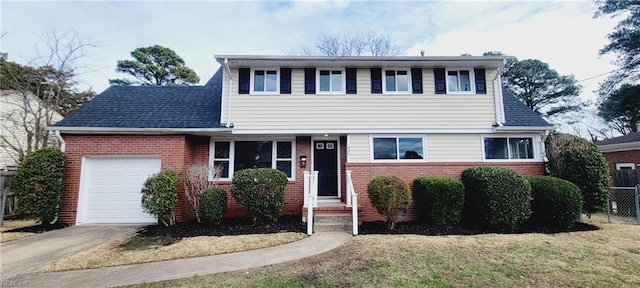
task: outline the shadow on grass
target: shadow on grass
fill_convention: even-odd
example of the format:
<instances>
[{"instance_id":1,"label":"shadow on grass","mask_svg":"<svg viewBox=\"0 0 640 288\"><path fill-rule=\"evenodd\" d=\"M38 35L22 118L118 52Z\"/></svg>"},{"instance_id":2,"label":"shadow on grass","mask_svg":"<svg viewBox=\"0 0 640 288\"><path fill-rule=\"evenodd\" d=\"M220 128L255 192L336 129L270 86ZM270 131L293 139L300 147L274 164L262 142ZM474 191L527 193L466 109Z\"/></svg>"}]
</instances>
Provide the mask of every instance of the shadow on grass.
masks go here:
<instances>
[{"instance_id":1,"label":"shadow on grass","mask_svg":"<svg viewBox=\"0 0 640 288\"><path fill-rule=\"evenodd\" d=\"M474 235L491 233L510 234L539 233L550 234L572 232L600 230L599 227L581 222L575 222L573 226L569 228L539 227L529 226L524 226L517 230L509 232L490 230L485 230L461 226L438 226L426 224L419 222L401 222L396 224L395 229L391 231L387 231L387 226L385 221L375 221L373 222L364 222L359 227L359 234L365 235L370 234L409 234L435 236L448 235Z\"/></svg>"},{"instance_id":2,"label":"shadow on grass","mask_svg":"<svg viewBox=\"0 0 640 288\"><path fill-rule=\"evenodd\" d=\"M69 225L62 223L57 222L53 224L41 224L30 226L13 229L5 231L2 233L21 232L36 233L40 233L65 228Z\"/></svg>"}]
</instances>

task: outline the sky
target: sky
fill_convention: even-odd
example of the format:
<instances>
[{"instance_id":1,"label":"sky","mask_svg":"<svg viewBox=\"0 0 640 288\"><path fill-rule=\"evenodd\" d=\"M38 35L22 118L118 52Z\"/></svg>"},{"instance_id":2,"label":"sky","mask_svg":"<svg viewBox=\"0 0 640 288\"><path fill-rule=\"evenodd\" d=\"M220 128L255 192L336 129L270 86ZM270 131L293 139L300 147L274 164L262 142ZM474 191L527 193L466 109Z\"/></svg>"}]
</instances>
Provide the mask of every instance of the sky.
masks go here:
<instances>
[{"instance_id":1,"label":"sky","mask_svg":"<svg viewBox=\"0 0 640 288\"><path fill-rule=\"evenodd\" d=\"M35 58L37 49L43 50L43 38L52 30L62 33L72 31L98 45L90 50L79 67L90 67L79 72L79 84L84 88L90 88L99 93L108 87L108 79L123 78L125 74L115 72L117 60L131 59L130 52L136 48L158 44L172 49L185 60L187 66L195 70L203 85L219 67L213 55L285 55L313 46L320 35L369 31L387 34L401 50L403 55L420 55L421 49L429 56L454 56L466 53L478 56L487 51L499 51L519 59L539 59L563 75L574 75L583 87L582 99L595 101L598 84L605 79L607 73L617 68L612 64L615 55L599 56L599 50L608 43L607 34L612 31L621 18L593 17L597 7L593 1L301 1L31 1L11 1L1 0L0 5L0 31L5 34L0 40L0 51L8 54L8 60L24 64Z\"/></svg>"}]
</instances>

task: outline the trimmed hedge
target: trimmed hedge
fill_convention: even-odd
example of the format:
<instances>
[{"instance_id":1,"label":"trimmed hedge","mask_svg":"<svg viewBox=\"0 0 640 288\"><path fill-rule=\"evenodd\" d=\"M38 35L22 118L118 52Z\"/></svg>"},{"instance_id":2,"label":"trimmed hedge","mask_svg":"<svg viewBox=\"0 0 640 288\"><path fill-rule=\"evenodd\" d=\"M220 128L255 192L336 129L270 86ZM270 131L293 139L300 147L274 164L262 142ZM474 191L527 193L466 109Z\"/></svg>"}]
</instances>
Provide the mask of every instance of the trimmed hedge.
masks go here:
<instances>
[{"instance_id":1,"label":"trimmed hedge","mask_svg":"<svg viewBox=\"0 0 640 288\"><path fill-rule=\"evenodd\" d=\"M227 208L227 194L225 190L221 188L217 187L213 187L204 190L201 194L199 201L199 208L200 214L204 221L219 224L222 219Z\"/></svg>"},{"instance_id":2,"label":"trimmed hedge","mask_svg":"<svg viewBox=\"0 0 640 288\"><path fill-rule=\"evenodd\" d=\"M570 228L580 216L583 204L582 195L578 186L566 180L559 178L547 176L533 176L527 178L531 186L533 199L531 203L532 214L530 220L533 225L544 227Z\"/></svg>"},{"instance_id":3,"label":"trimmed hedge","mask_svg":"<svg viewBox=\"0 0 640 288\"><path fill-rule=\"evenodd\" d=\"M282 214L284 203L284 190L287 184L287 177L285 173L279 170L271 168L250 168L236 171L233 176L233 186L231 193L234 199L241 205L249 208L249 215L254 222L263 222L272 223L277 221Z\"/></svg>"},{"instance_id":4,"label":"trimmed hedge","mask_svg":"<svg viewBox=\"0 0 640 288\"><path fill-rule=\"evenodd\" d=\"M179 178L176 172L170 169L168 170L164 170L147 178L143 185L142 191L142 202L141 204L144 211L153 215L160 221L167 226L175 225L175 221L173 213L173 209L178 199L178 194L177 196Z\"/></svg>"},{"instance_id":5,"label":"trimmed hedge","mask_svg":"<svg viewBox=\"0 0 640 288\"><path fill-rule=\"evenodd\" d=\"M383 175L372 178L367 187L367 191L369 196L370 202L376 209L381 214L387 219L387 230L393 230L397 221L397 217L402 210L407 208L411 203L411 192L407 184L401 179L392 175Z\"/></svg>"},{"instance_id":6,"label":"trimmed hedge","mask_svg":"<svg viewBox=\"0 0 640 288\"><path fill-rule=\"evenodd\" d=\"M487 166L469 168L463 171L461 176L463 184L465 188L465 202L463 210L463 219L466 224L480 228L501 231L512 231L518 229L522 223L528 219L531 213L531 187L524 177L512 170L504 168Z\"/></svg>"},{"instance_id":7,"label":"trimmed hedge","mask_svg":"<svg viewBox=\"0 0 640 288\"><path fill-rule=\"evenodd\" d=\"M57 218L63 185L63 181L65 165L65 156L60 150L51 147L47 147L36 151L32 154L24 159L16 171L12 187L15 191L17 199L19 203L19 211L25 215L36 217L41 224L48 225Z\"/></svg>"},{"instance_id":8,"label":"trimmed hedge","mask_svg":"<svg viewBox=\"0 0 640 288\"><path fill-rule=\"evenodd\" d=\"M461 221L465 192L464 187L461 181L456 179L443 177L419 177L414 180L413 188L414 202L414 206L418 213L419 219L428 223L438 225L447 225L449 226L456 225Z\"/></svg>"}]
</instances>

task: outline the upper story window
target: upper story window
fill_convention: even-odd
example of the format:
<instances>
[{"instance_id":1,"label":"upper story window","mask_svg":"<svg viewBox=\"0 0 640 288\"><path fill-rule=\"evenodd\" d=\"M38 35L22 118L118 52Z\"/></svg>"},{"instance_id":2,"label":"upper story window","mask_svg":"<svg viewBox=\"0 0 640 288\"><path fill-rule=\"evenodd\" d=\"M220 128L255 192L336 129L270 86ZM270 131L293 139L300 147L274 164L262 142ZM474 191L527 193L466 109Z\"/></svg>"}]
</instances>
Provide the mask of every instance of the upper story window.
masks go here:
<instances>
[{"instance_id":1,"label":"upper story window","mask_svg":"<svg viewBox=\"0 0 640 288\"><path fill-rule=\"evenodd\" d=\"M486 137L484 140L484 145L485 159L489 160L510 159L534 159L534 151L533 138L529 137Z\"/></svg>"},{"instance_id":2,"label":"upper story window","mask_svg":"<svg viewBox=\"0 0 640 288\"><path fill-rule=\"evenodd\" d=\"M470 70L448 70L447 73L447 84L448 92L451 93L460 92L465 93L472 93L473 91L471 76Z\"/></svg>"},{"instance_id":3,"label":"upper story window","mask_svg":"<svg viewBox=\"0 0 640 288\"><path fill-rule=\"evenodd\" d=\"M251 92L256 93L278 93L278 70L253 70L252 79L252 84L253 83Z\"/></svg>"},{"instance_id":4,"label":"upper story window","mask_svg":"<svg viewBox=\"0 0 640 288\"><path fill-rule=\"evenodd\" d=\"M332 93L341 94L345 93L345 79L343 70L324 70L318 69L318 93Z\"/></svg>"},{"instance_id":5,"label":"upper story window","mask_svg":"<svg viewBox=\"0 0 640 288\"><path fill-rule=\"evenodd\" d=\"M410 84L409 86L410 75L407 70L385 70L385 80L383 81L384 85L383 89L385 93L399 93L397 92L405 93L409 93Z\"/></svg>"},{"instance_id":6,"label":"upper story window","mask_svg":"<svg viewBox=\"0 0 640 288\"><path fill-rule=\"evenodd\" d=\"M397 160L420 159L424 159L424 138L412 136L405 137L385 136L377 136L372 138L373 154L373 160Z\"/></svg>"}]
</instances>

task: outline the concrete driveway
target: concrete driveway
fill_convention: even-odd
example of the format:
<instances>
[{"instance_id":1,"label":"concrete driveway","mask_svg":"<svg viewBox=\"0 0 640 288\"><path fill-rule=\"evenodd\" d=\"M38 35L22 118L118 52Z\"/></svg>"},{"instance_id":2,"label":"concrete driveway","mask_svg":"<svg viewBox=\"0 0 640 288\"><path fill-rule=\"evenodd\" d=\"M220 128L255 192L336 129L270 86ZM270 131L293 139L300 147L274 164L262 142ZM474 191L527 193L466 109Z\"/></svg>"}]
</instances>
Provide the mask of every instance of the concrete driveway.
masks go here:
<instances>
[{"instance_id":1,"label":"concrete driveway","mask_svg":"<svg viewBox=\"0 0 640 288\"><path fill-rule=\"evenodd\" d=\"M48 263L76 253L122 237L137 230L142 225L79 225L61 229L55 230L0 244L0 260L1 264L0 275L0 279L4 280L12 278L19 275L29 273Z\"/></svg>"}]
</instances>

